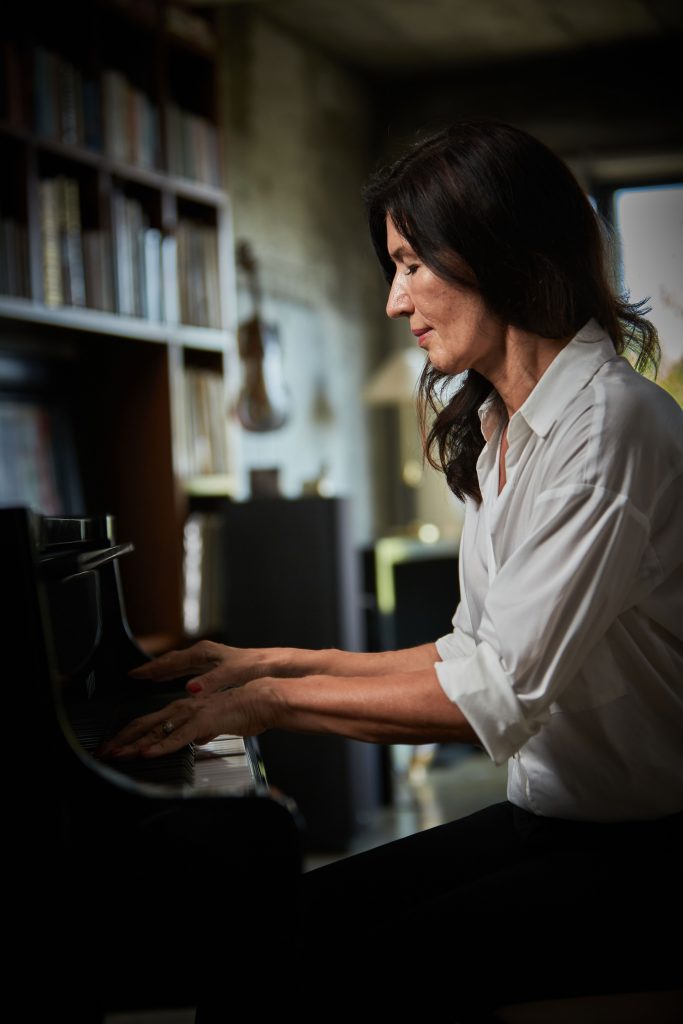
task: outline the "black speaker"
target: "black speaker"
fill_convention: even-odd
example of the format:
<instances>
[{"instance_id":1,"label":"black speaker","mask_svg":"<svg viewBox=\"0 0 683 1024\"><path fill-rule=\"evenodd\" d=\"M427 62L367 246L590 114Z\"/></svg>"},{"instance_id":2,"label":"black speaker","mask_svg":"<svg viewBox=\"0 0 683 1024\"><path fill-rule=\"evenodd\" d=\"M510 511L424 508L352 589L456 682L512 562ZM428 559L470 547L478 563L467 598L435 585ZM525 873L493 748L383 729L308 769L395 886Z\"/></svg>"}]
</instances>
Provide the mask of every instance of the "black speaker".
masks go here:
<instances>
[{"instance_id":1,"label":"black speaker","mask_svg":"<svg viewBox=\"0 0 683 1024\"><path fill-rule=\"evenodd\" d=\"M363 649L361 556L353 541L348 500L309 497L298 499L262 498L232 505L225 510L223 548L225 589L223 638L226 643L242 647L286 646L311 649L332 648L355 650ZM344 851L368 816L385 799L385 748L331 735L310 735L271 730L258 738L269 783L294 799L304 819L307 850L325 852Z\"/></svg>"},{"instance_id":2,"label":"black speaker","mask_svg":"<svg viewBox=\"0 0 683 1024\"><path fill-rule=\"evenodd\" d=\"M362 645L360 599L360 556L353 543L348 500L311 497L299 499L257 499L229 506L225 513L224 557L225 561L225 642L239 646L290 646L308 648L336 647L357 651Z\"/></svg>"}]
</instances>

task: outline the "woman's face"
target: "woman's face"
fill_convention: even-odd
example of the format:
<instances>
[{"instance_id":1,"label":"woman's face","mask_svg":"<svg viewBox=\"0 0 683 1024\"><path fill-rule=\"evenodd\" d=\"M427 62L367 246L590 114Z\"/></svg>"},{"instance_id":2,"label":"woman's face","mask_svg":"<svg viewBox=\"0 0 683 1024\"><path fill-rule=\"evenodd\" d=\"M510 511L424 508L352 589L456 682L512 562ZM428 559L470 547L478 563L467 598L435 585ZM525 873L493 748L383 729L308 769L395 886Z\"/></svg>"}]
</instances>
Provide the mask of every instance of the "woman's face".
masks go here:
<instances>
[{"instance_id":1,"label":"woman's face","mask_svg":"<svg viewBox=\"0 0 683 1024\"><path fill-rule=\"evenodd\" d=\"M504 358L505 348L505 327L487 308L480 294L475 290L440 278L420 260L405 238L400 235L391 217L387 216L387 248L396 268L386 307L387 315L392 318L406 317L419 345L427 353L431 366L451 376L473 368L489 379Z\"/></svg>"}]
</instances>

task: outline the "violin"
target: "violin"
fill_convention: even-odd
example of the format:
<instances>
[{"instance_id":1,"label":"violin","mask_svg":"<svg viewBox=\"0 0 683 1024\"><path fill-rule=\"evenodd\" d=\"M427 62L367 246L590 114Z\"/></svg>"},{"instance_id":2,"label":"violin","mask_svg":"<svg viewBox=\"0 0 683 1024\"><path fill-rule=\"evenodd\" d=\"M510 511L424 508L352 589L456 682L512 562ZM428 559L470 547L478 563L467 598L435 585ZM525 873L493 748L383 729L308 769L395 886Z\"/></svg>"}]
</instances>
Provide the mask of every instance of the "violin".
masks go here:
<instances>
[{"instance_id":1,"label":"violin","mask_svg":"<svg viewBox=\"0 0 683 1024\"><path fill-rule=\"evenodd\" d=\"M236 253L237 265L246 274L252 303L252 315L238 326L238 348L243 368L243 378L236 408L237 417L244 428L251 431L265 432L279 429L287 423L290 413L290 401L285 379L280 335L277 326L265 321L261 312L261 293L257 265L248 242L244 241L237 244Z\"/></svg>"}]
</instances>

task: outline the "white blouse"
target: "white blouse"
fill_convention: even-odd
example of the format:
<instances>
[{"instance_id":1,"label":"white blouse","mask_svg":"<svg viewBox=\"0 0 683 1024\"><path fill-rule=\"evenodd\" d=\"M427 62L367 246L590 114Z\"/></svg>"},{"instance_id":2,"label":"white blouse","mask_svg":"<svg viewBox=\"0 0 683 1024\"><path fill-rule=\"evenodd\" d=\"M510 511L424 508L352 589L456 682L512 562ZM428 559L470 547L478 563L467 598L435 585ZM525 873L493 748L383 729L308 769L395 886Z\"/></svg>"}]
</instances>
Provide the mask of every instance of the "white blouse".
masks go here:
<instances>
[{"instance_id":1,"label":"white blouse","mask_svg":"<svg viewBox=\"0 0 683 1024\"><path fill-rule=\"evenodd\" d=\"M476 466L484 502L467 501L460 553L460 603L453 618L453 632L436 641L440 660L435 667L443 691L461 708L494 763L508 762L508 799L533 813L565 818L604 821L654 818L683 810L683 411L665 391L633 370L595 321L590 321L556 357L509 424L505 487L498 495L498 461L502 424L493 422L488 402L479 411L486 443Z\"/></svg>"}]
</instances>

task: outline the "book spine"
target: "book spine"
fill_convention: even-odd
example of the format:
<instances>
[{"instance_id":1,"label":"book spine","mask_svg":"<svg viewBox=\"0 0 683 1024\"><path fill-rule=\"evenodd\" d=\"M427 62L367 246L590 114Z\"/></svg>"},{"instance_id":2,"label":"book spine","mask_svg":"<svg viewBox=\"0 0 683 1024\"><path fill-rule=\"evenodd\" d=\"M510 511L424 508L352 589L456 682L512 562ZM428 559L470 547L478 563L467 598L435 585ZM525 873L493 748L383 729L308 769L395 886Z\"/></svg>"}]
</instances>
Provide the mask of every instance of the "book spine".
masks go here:
<instances>
[{"instance_id":1,"label":"book spine","mask_svg":"<svg viewBox=\"0 0 683 1024\"><path fill-rule=\"evenodd\" d=\"M53 53L40 46L34 48L33 57L34 87L34 124L37 133L46 138L55 139L59 137L58 92L58 57Z\"/></svg>"},{"instance_id":2,"label":"book spine","mask_svg":"<svg viewBox=\"0 0 683 1024\"><path fill-rule=\"evenodd\" d=\"M65 179L63 184L64 204L64 226L66 249L66 258L70 290L70 300L72 305L79 306L86 306L86 293L80 209L80 192L78 182L73 179Z\"/></svg>"},{"instance_id":3,"label":"book spine","mask_svg":"<svg viewBox=\"0 0 683 1024\"><path fill-rule=\"evenodd\" d=\"M103 121L101 105L102 99L100 84L96 78L87 77L83 81L83 141L85 146L98 152L103 151Z\"/></svg>"},{"instance_id":4,"label":"book spine","mask_svg":"<svg viewBox=\"0 0 683 1024\"><path fill-rule=\"evenodd\" d=\"M61 262L57 202L57 184L55 179L42 179L39 183L41 238L44 302L48 305L60 305L63 301L62 266Z\"/></svg>"},{"instance_id":5,"label":"book spine","mask_svg":"<svg viewBox=\"0 0 683 1024\"><path fill-rule=\"evenodd\" d=\"M65 60L59 60L58 65L61 141L68 144L77 145L83 143L83 86L82 77L78 69L71 63Z\"/></svg>"},{"instance_id":6,"label":"book spine","mask_svg":"<svg viewBox=\"0 0 683 1024\"><path fill-rule=\"evenodd\" d=\"M117 312L122 315L134 316L134 290L132 277L133 257L130 235L126 197L120 191L114 197L115 257L116 305Z\"/></svg>"},{"instance_id":7,"label":"book spine","mask_svg":"<svg viewBox=\"0 0 683 1024\"><path fill-rule=\"evenodd\" d=\"M162 292L161 233L158 229L148 228L144 233L144 258L146 297L146 315L151 320L159 322L162 318Z\"/></svg>"},{"instance_id":8,"label":"book spine","mask_svg":"<svg viewBox=\"0 0 683 1024\"><path fill-rule=\"evenodd\" d=\"M182 109L175 104L169 104L166 109L167 143L167 164L169 173L213 185L218 187L220 180L218 137L216 127L207 119Z\"/></svg>"},{"instance_id":9,"label":"book spine","mask_svg":"<svg viewBox=\"0 0 683 1024\"><path fill-rule=\"evenodd\" d=\"M129 161L127 102L128 104L128 85L123 75L115 70L108 69L103 72L102 79L102 94L105 152L112 160Z\"/></svg>"},{"instance_id":10,"label":"book spine","mask_svg":"<svg viewBox=\"0 0 683 1024\"><path fill-rule=\"evenodd\" d=\"M28 235L26 226L18 222L13 218L0 217L0 294L22 297L29 297L28 280Z\"/></svg>"},{"instance_id":11,"label":"book spine","mask_svg":"<svg viewBox=\"0 0 683 1024\"><path fill-rule=\"evenodd\" d=\"M177 246L177 239L171 235L167 235L162 238L161 247L162 275L162 318L168 325L177 325L180 320L179 295L179 282Z\"/></svg>"}]
</instances>

